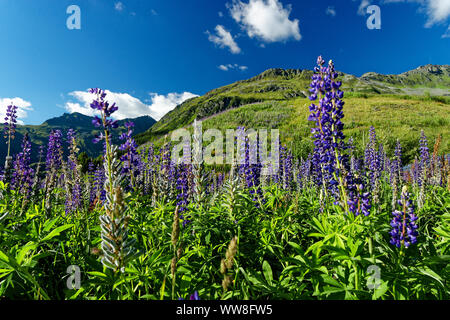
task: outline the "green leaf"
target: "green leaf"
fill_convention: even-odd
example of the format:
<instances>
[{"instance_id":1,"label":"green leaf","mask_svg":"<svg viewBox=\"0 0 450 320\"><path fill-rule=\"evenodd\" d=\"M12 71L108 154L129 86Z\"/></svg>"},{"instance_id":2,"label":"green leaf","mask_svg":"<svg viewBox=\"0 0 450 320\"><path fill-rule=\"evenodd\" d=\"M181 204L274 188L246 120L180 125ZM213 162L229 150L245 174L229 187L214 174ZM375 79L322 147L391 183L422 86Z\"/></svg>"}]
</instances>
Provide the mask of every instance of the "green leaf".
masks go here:
<instances>
[{"instance_id":1,"label":"green leaf","mask_svg":"<svg viewBox=\"0 0 450 320\"><path fill-rule=\"evenodd\" d=\"M67 224L69 225L64 225L52 230L49 234L42 239L41 242L47 241L52 239L55 237L59 236L61 233L62 232L68 229L73 227L75 225L71 224Z\"/></svg>"},{"instance_id":2,"label":"green leaf","mask_svg":"<svg viewBox=\"0 0 450 320\"><path fill-rule=\"evenodd\" d=\"M265 260L264 260L262 265L263 271L264 276L267 282L271 285L273 280L273 276L272 269L269 263Z\"/></svg>"},{"instance_id":3,"label":"green leaf","mask_svg":"<svg viewBox=\"0 0 450 320\"><path fill-rule=\"evenodd\" d=\"M14 271L13 269L0 269L0 279L7 276L8 275Z\"/></svg>"},{"instance_id":4,"label":"green leaf","mask_svg":"<svg viewBox=\"0 0 450 320\"><path fill-rule=\"evenodd\" d=\"M79 295L86 290L83 288L81 288L75 292L72 296L68 297L68 299L73 300L77 298L78 296Z\"/></svg>"},{"instance_id":5,"label":"green leaf","mask_svg":"<svg viewBox=\"0 0 450 320\"><path fill-rule=\"evenodd\" d=\"M346 291L346 289L344 288L339 288L327 286L323 288L326 289L318 294L321 295L328 295L333 293L337 293Z\"/></svg>"},{"instance_id":6,"label":"green leaf","mask_svg":"<svg viewBox=\"0 0 450 320\"><path fill-rule=\"evenodd\" d=\"M95 276L106 279L107 277L107 275L101 272L95 271L90 271L88 272L87 273L87 274Z\"/></svg>"},{"instance_id":7,"label":"green leaf","mask_svg":"<svg viewBox=\"0 0 450 320\"><path fill-rule=\"evenodd\" d=\"M166 277L164 277L162 285L160 289L160 300L163 300L164 299L165 291Z\"/></svg>"},{"instance_id":8,"label":"green leaf","mask_svg":"<svg viewBox=\"0 0 450 320\"><path fill-rule=\"evenodd\" d=\"M38 244L37 244L33 242L28 242L25 246L24 245L16 256L16 260L18 265L21 265L23 261L23 260L29 251L34 250L37 248Z\"/></svg>"},{"instance_id":9,"label":"green leaf","mask_svg":"<svg viewBox=\"0 0 450 320\"><path fill-rule=\"evenodd\" d=\"M48 232L56 223L59 219L59 217L57 217L51 220L48 220L44 223L42 232Z\"/></svg>"},{"instance_id":10,"label":"green leaf","mask_svg":"<svg viewBox=\"0 0 450 320\"><path fill-rule=\"evenodd\" d=\"M6 262L8 265L9 263L9 257L4 253L0 250L0 260Z\"/></svg>"},{"instance_id":11,"label":"green leaf","mask_svg":"<svg viewBox=\"0 0 450 320\"><path fill-rule=\"evenodd\" d=\"M344 286L331 276L327 274L321 274L320 276L323 280L326 283L331 285L335 287L342 288Z\"/></svg>"},{"instance_id":12,"label":"green leaf","mask_svg":"<svg viewBox=\"0 0 450 320\"><path fill-rule=\"evenodd\" d=\"M387 291L389 287L388 286L388 282L383 282L379 287L374 290L374 294L372 295L372 299L375 300L376 300L383 296Z\"/></svg>"},{"instance_id":13,"label":"green leaf","mask_svg":"<svg viewBox=\"0 0 450 320\"><path fill-rule=\"evenodd\" d=\"M421 274L429 277L437 281L444 287L443 280L438 274L428 267L424 267L422 268L418 268L419 273L421 273Z\"/></svg>"}]
</instances>

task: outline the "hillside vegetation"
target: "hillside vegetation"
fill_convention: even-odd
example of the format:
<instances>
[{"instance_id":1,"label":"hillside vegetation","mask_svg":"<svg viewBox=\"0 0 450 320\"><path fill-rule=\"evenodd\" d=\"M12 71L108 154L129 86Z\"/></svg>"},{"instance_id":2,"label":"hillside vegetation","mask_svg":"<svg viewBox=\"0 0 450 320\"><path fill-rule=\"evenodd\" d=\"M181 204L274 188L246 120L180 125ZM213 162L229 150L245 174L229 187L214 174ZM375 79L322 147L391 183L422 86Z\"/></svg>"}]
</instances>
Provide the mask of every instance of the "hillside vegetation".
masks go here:
<instances>
[{"instance_id":1,"label":"hillside vegetation","mask_svg":"<svg viewBox=\"0 0 450 320\"><path fill-rule=\"evenodd\" d=\"M359 78L340 72L344 92L345 134L354 138L359 152L363 150L369 127L373 125L378 130L381 142L387 147L388 154L392 154L397 137L405 148L404 161L409 162L416 156L420 130L424 131L430 139L435 139L440 132L442 136L441 148L445 152L450 152L449 128L450 118L450 66L441 66L427 65L399 75L382 75L368 72ZM312 150L311 136L307 117L309 110L308 90L312 71L292 69L288 70L278 69L270 69L255 77L231 84L211 91L203 96L191 99L178 106L148 130L136 136L136 141L143 146L153 143L159 146L165 141L170 140L170 133L176 129L190 126L195 119L202 120L204 129L214 128L223 130L240 126L251 128L279 128L282 143L287 144L296 156L305 157Z\"/></svg>"}]
</instances>

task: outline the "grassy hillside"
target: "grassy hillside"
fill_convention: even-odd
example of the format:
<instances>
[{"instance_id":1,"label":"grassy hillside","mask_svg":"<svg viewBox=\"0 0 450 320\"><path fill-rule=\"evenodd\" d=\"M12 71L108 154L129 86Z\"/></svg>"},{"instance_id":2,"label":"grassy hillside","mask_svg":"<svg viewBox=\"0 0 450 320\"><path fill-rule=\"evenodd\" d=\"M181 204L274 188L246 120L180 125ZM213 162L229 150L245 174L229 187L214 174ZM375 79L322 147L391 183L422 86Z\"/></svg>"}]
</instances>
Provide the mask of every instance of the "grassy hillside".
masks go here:
<instances>
[{"instance_id":1,"label":"grassy hillside","mask_svg":"<svg viewBox=\"0 0 450 320\"><path fill-rule=\"evenodd\" d=\"M412 160L416 154L420 132L422 128L432 144L439 133L442 135L441 152L450 152L450 67L429 65L398 75L383 75L368 73L359 78L341 73L340 78L343 82L345 107L344 111L345 135L353 137L356 142L358 151L361 152L366 141L369 127L373 125L376 129L381 141L388 147L388 153L392 153L398 136L405 150L405 162ZM203 96L191 99L178 106L147 131L135 137L137 142L144 146L149 143L160 145L166 140L170 139L170 132L178 128L190 126L194 119L203 120L203 129L214 128L223 130L240 126L251 128L280 128L281 140L298 156L306 156L312 148L310 129L311 125L307 120L309 111L308 89L312 72L307 70L296 70L270 69L259 75L209 92ZM436 92L446 96L435 96Z\"/></svg>"},{"instance_id":2,"label":"grassy hillside","mask_svg":"<svg viewBox=\"0 0 450 320\"><path fill-rule=\"evenodd\" d=\"M430 100L406 99L399 97L375 96L368 98L356 98L352 97L345 99L344 113L345 133L347 137L353 137L358 147L358 153L363 153L362 146L366 144L369 127L373 125L377 130L378 140L388 147L388 153L392 153L398 136L405 150L404 162L408 162L413 159L416 154L421 129L423 129L432 144L438 134L442 134L441 152L450 153L450 104ZM299 98L294 100L281 102L276 101L244 106L213 117L203 122L204 130L211 128L225 129L230 128L235 128L240 125L250 128L279 128L281 137L281 141L293 150L295 155L304 157L312 150L312 144L310 130L312 123L307 121L309 113L309 99Z\"/></svg>"}]
</instances>

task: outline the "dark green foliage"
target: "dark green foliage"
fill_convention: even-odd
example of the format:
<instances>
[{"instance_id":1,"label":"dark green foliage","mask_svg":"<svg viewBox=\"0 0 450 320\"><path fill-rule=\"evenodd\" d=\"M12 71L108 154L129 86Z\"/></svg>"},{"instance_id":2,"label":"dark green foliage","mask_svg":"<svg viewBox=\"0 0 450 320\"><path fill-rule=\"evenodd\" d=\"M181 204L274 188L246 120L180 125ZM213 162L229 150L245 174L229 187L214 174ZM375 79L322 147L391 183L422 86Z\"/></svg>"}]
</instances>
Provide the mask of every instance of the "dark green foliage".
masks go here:
<instances>
[{"instance_id":1,"label":"dark green foliage","mask_svg":"<svg viewBox=\"0 0 450 320\"><path fill-rule=\"evenodd\" d=\"M370 216L347 217L337 206L319 214L319 201L315 190L311 189L289 193L273 184L264 189L266 203L256 208L249 193L234 182L228 180L223 189L199 209L194 203L189 206L192 222L181 228L178 244L181 248L176 270L175 299L187 296L197 290L202 299L450 299L450 259L450 193L445 188L428 186L425 206L418 212L419 238L418 244L402 251L389 244L389 235L391 215L391 185L383 182L380 200ZM103 210L101 206L65 216L63 203L53 203L51 216L46 215L43 206L37 202L20 215L20 196L6 190L0 182L0 187L3 197L0 201L0 216L8 215L0 220L0 299L172 299L170 287L171 275L170 265L173 254L171 235L175 205L171 202L157 202L153 207L149 198L133 194L129 199L129 236L137 239L137 246L143 254L128 265L124 273L115 273L103 266L96 255L100 240L99 216ZM232 268L227 272L233 280L225 294L221 285L220 264L230 241L234 236L238 237L237 251ZM65 287L69 276L66 268L71 265L79 266L81 273L81 288L77 290ZM370 270L379 271L379 280L375 281Z\"/></svg>"}]
</instances>

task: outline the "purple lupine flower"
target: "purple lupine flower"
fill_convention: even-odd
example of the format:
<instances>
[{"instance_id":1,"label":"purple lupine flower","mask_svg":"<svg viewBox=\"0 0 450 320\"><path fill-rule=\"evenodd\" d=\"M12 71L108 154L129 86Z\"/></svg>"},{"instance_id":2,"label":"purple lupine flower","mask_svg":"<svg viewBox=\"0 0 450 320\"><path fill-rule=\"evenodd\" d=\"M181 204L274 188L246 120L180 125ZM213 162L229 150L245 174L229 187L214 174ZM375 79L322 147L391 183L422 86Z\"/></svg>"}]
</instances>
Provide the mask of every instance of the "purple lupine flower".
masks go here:
<instances>
[{"instance_id":1,"label":"purple lupine flower","mask_svg":"<svg viewBox=\"0 0 450 320\"><path fill-rule=\"evenodd\" d=\"M46 196L45 205L47 210L50 209L52 194L51 190L59 183L60 177L59 173L61 168L63 151L62 148L62 134L60 130L52 130L50 134L49 139L47 150L46 161L46 173L45 188Z\"/></svg>"},{"instance_id":2,"label":"purple lupine flower","mask_svg":"<svg viewBox=\"0 0 450 320\"><path fill-rule=\"evenodd\" d=\"M427 138L425 135L423 130L421 130L420 147L419 145L420 156L418 168L417 167L418 171L417 173L418 175L417 179L419 187L420 185L421 187L422 183L426 183L428 173L430 164L430 155L428 145Z\"/></svg>"},{"instance_id":3,"label":"purple lupine flower","mask_svg":"<svg viewBox=\"0 0 450 320\"><path fill-rule=\"evenodd\" d=\"M121 173L125 174L129 174L130 178L130 184L128 188L133 189L135 184L134 182L139 173L139 168L142 161L137 151L137 145L135 141L132 137L134 123L132 122L125 123L126 132L121 134L119 138L124 142L119 148L120 150L125 152L121 157L122 166Z\"/></svg>"},{"instance_id":4,"label":"purple lupine flower","mask_svg":"<svg viewBox=\"0 0 450 320\"><path fill-rule=\"evenodd\" d=\"M181 213L185 211L188 203L189 190L188 179L188 166L190 165L184 164L183 163L178 165L176 172L177 178L177 182L176 189L178 190L177 199L177 206L179 206L179 212Z\"/></svg>"},{"instance_id":5,"label":"purple lupine flower","mask_svg":"<svg viewBox=\"0 0 450 320\"><path fill-rule=\"evenodd\" d=\"M99 201L103 203L105 201L106 197L106 192L104 189L104 184L106 180L106 176L105 171L102 165L99 165L95 171L94 174L94 192L95 196L98 200Z\"/></svg>"},{"instance_id":6,"label":"purple lupine flower","mask_svg":"<svg viewBox=\"0 0 450 320\"><path fill-rule=\"evenodd\" d=\"M216 191L221 187L223 186L225 179L225 174L223 173L219 173L217 180L217 183L215 187L215 191Z\"/></svg>"},{"instance_id":7,"label":"purple lupine flower","mask_svg":"<svg viewBox=\"0 0 450 320\"><path fill-rule=\"evenodd\" d=\"M104 140L109 133L110 129L118 127L118 121L110 118L113 113L119 109L114 102L111 106L108 101L105 100L106 96L106 92L104 90L97 88L91 88L88 92L92 94L96 95L96 97L90 105L91 108L95 110L100 111L101 117L96 115L92 121L92 122L95 127L99 127L103 126L105 131L105 135L101 133L93 139L93 143L97 143L102 140Z\"/></svg>"},{"instance_id":8,"label":"purple lupine flower","mask_svg":"<svg viewBox=\"0 0 450 320\"><path fill-rule=\"evenodd\" d=\"M60 130L53 130L50 134L49 139L47 150L46 163L46 169L48 173L53 169L57 170L61 166L62 160L62 134Z\"/></svg>"},{"instance_id":9,"label":"purple lupine flower","mask_svg":"<svg viewBox=\"0 0 450 320\"><path fill-rule=\"evenodd\" d=\"M298 189L300 190L307 187L310 183L314 181L313 172L312 155L310 152L307 157L306 160L301 159L300 166L297 177Z\"/></svg>"},{"instance_id":10,"label":"purple lupine flower","mask_svg":"<svg viewBox=\"0 0 450 320\"><path fill-rule=\"evenodd\" d=\"M378 200L379 191L380 187L380 179L382 170L382 166L381 157L384 161L384 153L382 150L383 156L380 156L379 147L375 129L372 125L369 130L369 141L366 146L365 153L364 163L366 171L366 175L368 180L368 185L371 185L372 200L376 203Z\"/></svg>"},{"instance_id":11,"label":"purple lupine flower","mask_svg":"<svg viewBox=\"0 0 450 320\"><path fill-rule=\"evenodd\" d=\"M75 151L76 147L76 134L74 130L73 129L69 129L67 133L67 142L69 146L68 148L69 150L69 154L73 156L71 158L69 155L68 161L68 165L70 169L71 170L75 170L76 166L76 159L74 156Z\"/></svg>"},{"instance_id":12,"label":"purple lupine flower","mask_svg":"<svg viewBox=\"0 0 450 320\"><path fill-rule=\"evenodd\" d=\"M348 199L349 211L353 213L356 216L362 214L367 217L370 213L371 206L370 201L370 192L364 190L364 186L361 181L361 180L357 178L353 178L351 174L346 175L348 187Z\"/></svg>"},{"instance_id":13,"label":"purple lupine flower","mask_svg":"<svg viewBox=\"0 0 450 320\"><path fill-rule=\"evenodd\" d=\"M186 143L183 147L183 160L177 167L176 171L176 175L177 179L176 188L178 192L177 197L177 206L179 207L180 217L183 221L183 226L191 222L190 217L184 214L187 210L188 205L190 196L189 179L191 175L190 152L190 145Z\"/></svg>"},{"instance_id":14,"label":"purple lupine flower","mask_svg":"<svg viewBox=\"0 0 450 320\"><path fill-rule=\"evenodd\" d=\"M65 207L66 215L75 212L81 205L81 200L82 193L80 177L78 170L78 166L76 154L77 154L78 150L76 142L76 134L73 129L69 129L67 135L67 139L69 152L69 156L67 162L67 169L65 173L67 176L65 177L66 181L66 196Z\"/></svg>"},{"instance_id":15,"label":"purple lupine flower","mask_svg":"<svg viewBox=\"0 0 450 320\"><path fill-rule=\"evenodd\" d=\"M22 147L22 151L16 157L14 164L14 171L12 175L11 184L11 189L16 190L21 194L24 194L27 198L31 191L34 175L34 170L30 167L31 159L30 161L31 148L31 144L29 138L28 133L26 133L23 138Z\"/></svg>"},{"instance_id":16,"label":"purple lupine flower","mask_svg":"<svg viewBox=\"0 0 450 320\"><path fill-rule=\"evenodd\" d=\"M249 189L249 193L253 196L253 201L257 201L262 198L262 191L260 187L261 171L262 167L261 162L259 156L259 140L258 136L250 142L248 135L243 127L239 127L240 132L238 134L240 139L242 137L239 153L244 156L240 165L239 164L239 169L240 175L244 178L244 182L245 186Z\"/></svg>"},{"instance_id":17,"label":"purple lupine flower","mask_svg":"<svg viewBox=\"0 0 450 320\"><path fill-rule=\"evenodd\" d=\"M195 290L194 294L190 295L190 300L200 300L200 298L197 290L196 292Z\"/></svg>"},{"instance_id":18,"label":"purple lupine flower","mask_svg":"<svg viewBox=\"0 0 450 320\"><path fill-rule=\"evenodd\" d=\"M195 291L194 294L190 295L189 301L190 300L201 300L199 296L198 291ZM183 300L185 300L181 297L178 298L179 301Z\"/></svg>"},{"instance_id":19,"label":"purple lupine flower","mask_svg":"<svg viewBox=\"0 0 450 320\"><path fill-rule=\"evenodd\" d=\"M350 170L347 175L346 178L347 189L349 193L348 198L349 211L357 216L361 214L367 217L370 213L371 206L370 201L370 192L364 190L364 186L363 182L361 178L360 167L360 162L354 155L355 146L354 145L354 141L352 137L350 137L348 143L348 148L350 151L351 160L350 158Z\"/></svg>"},{"instance_id":20,"label":"purple lupine flower","mask_svg":"<svg viewBox=\"0 0 450 320\"><path fill-rule=\"evenodd\" d=\"M380 157L377 151L377 139L375 129L372 125L369 130L369 141L366 146L365 153L365 164L369 177L370 184L374 187L380 175L381 169Z\"/></svg>"},{"instance_id":21,"label":"purple lupine flower","mask_svg":"<svg viewBox=\"0 0 450 320\"><path fill-rule=\"evenodd\" d=\"M395 172L400 181L402 170L402 159L401 161L402 154L402 150L401 145L399 140L397 138L397 141L394 153L394 159L392 162L392 167Z\"/></svg>"},{"instance_id":22,"label":"purple lupine flower","mask_svg":"<svg viewBox=\"0 0 450 320\"><path fill-rule=\"evenodd\" d=\"M3 119L5 120L4 127L4 135L5 139L9 137L14 140L16 130L17 118L17 111L18 107L12 104L8 106L7 105L6 117Z\"/></svg>"},{"instance_id":23,"label":"purple lupine flower","mask_svg":"<svg viewBox=\"0 0 450 320\"><path fill-rule=\"evenodd\" d=\"M12 158L10 154L11 146L11 140L15 139L15 135L17 120L17 106L12 104L7 106L6 117L3 119L5 120L4 127L4 135L5 139L7 139L6 143L8 147L7 148L7 155L5 160L5 164L3 176L2 180L9 181L10 177L10 173L12 161Z\"/></svg>"},{"instance_id":24,"label":"purple lupine flower","mask_svg":"<svg viewBox=\"0 0 450 320\"><path fill-rule=\"evenodd\" d=\"M324 67L324 61L320 55L317 62L319 66L314 68L315 73L312 77L312 81L310 85L310 100L315 102L319 97L319 104L312 103L309 108L311 112L307 120L315 122L315 126L311 131L313 135L315 148L314 149L313 166L318 177L319 186L324 186L326 192L330 192L336 200L339 196L339 192L338 187L340 183L339 178L345 174L342 170L347 157L342 153L347 147L344 142L345 137L343 133L343 124L341 120L343 117L343 93L340 89L342 83L336 80L339 74L335 71L333 61L329 62L328 67ZM343 193L341 197L347 197Z\"/></svg>"},{"instance_id":25,"label":"purple lupine flower","mask_svg":"<svg viewBox=\"0 0 450 320\"><path fill-rule=\"evenodd\" d=\"M390 243L394 245L399 248L403 247L408 248L411 244L415 244L417 241L418 232L417 231L418 227L416 223L417 219L414 213L414 208L411 200L406 186L404 186L402 191L401 198L398 202L401 208L400 210L394 210L392 214L394 217L390 224L392 228L390 233L391 237Z\"/></svg>"}]
</instances>

